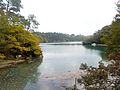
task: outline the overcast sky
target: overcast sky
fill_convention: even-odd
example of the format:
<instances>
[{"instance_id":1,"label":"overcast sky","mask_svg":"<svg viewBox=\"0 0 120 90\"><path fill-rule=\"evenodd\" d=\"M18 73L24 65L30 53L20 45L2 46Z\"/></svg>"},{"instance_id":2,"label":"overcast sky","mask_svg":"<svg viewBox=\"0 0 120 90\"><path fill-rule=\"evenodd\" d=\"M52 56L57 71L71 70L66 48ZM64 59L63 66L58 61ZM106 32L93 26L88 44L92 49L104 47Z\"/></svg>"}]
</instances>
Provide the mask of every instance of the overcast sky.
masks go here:
<instances>
[{"instance_id":1,"label":"overcast sky","mask_svg":"<svg viewBox=\"0 0 120 90\"><path fill-rule=\"evenodd\" d=\"M114 17L116 13L116 9L115 2L118 0L22 0L22 2L24 9L22 10L22 14L24 14L26 16L30 14L35 14L40 24L38 31L43 32L58 32L72 34L72 33L75 34L90 35L94 33L96 31L102 28L103 26L108 25L110 24Z\"/></svg>"}]
</instances>

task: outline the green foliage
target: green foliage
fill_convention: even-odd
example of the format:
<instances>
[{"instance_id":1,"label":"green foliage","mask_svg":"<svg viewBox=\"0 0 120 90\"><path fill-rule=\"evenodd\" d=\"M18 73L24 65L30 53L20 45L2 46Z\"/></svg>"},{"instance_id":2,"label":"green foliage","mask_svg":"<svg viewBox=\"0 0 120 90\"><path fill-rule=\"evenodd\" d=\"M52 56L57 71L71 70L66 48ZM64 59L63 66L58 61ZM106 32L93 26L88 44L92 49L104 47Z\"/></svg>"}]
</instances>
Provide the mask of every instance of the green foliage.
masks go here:
<instances>
[{"instance_id":1,"label":"green foliage","mask_svg":"<svg viewBox=\"0 0 120 90\"><path fill-rule=\"evenodd\" d=\"M118 15L117 13L113 21L110 25L104 26L100 31L99 29L96 33L92 34L94 35L92 36L86 40L86 42L93 43L102 44L106 44L108 48L108 50L110 53L113 52L120 51L120 6L120 2L119 2L116 4L118 8L117 9L118 13L119 11Z\"/></svg>"},{"instance_id":2,"label":"green foliage","mask_svg":"<svg viewBox=\"0 0 120 90\"><path fill-rule=\"evenodd\" d=\"M4 11L11 12L20 12L21 7L22 9L21 0L0 0L0 8L4 10Z\"/></svg>"},{"instance_id":3,"label":"green foliage","mask_svg":"<svg viewBox=\"0 0 120 90\"><path fill-rule=\"evenodd\" d=\"M120 50L120 1L118 1L116 5L117 7L118 15L117 13L114 19L114 20L110 26L110 29L108 33L106 34L104 34L104 36L101 40L106 43L107 47L108 45L108 50L110 53L113 52L119 52Z\"/></svg>"},{"instance_id":4,"label":"green foliage","mask_svg":"<svg viewBox=\"0 0 120 90\"><path fill-rule=\"evenodd\" d=\"M105 35L109 33L110 27L111 29L110 25L106 25L108 26L104 26L101 30L99 30L96 32L91 36L89 38L85 40L87 42L99 44L104 44L104 42L105 41L101 40Z\"/></svg>"},{"instance_id":5,"label":"green foliage","mask_svg":"<svg viewBox=\"0 0 120 90\"><path fill-rule=\"evenodd\" d=\"M7 57L3 54L0 54L0 59L3 60Z\"/></svg>"},{"instance_id":6,"label":"green foliage","mask_svg":"<svg viewBox=\"0 0 120 90\"><path fill-rule=\"evenodd\" d=\"M0 39L1 37L0 42L0 59L16 59L18 56L22 58L33 57L37 57L41 55L42 53L42 52L39 46L39 39L30 32L25 30L26 24L24 24L28 21L23 17L25 16L21 16L18 12L20 11L20 8L22 8L21 4L21 0L5 0L7 1L1 0L0 3ZM28 23L32 24L30 23L35 22L34 17L31 22Z\"/></svg>"},{"instance_id":7,"label":"green foliage","mask_svg":"<svg viewBox=\"0 0 120 90\"><path fill-rule=\"evenodd\" d=\"M114 20L110 26L110 29L108 33L104 34L104 36L101 40L104 42L106 42L104 43L108 46L108 50L110 53L113 52L120 51L120 20L118 19L115 20L115 22Z\"/></svg>"},{"instance_id":8,"label":"green foliage","mask_svg":"<svg viewBox=\"0 0 120 90\"><path fill-rule=\"evenodd\" d=\"M10 28L10 29L0 33L1 40L0 41L0 53L3 53L7 56L11 56L15 58L16 58L17 55L22 55L22 57L27 57L31 56L34 57L38 56L42 53L39 47L39 42L38 38L33 35L33 34L29 32L24 30L23 27L19 26L14 26Z\"/></svg>"},{"instance_id":9,"label":"green foliage","mask_svg":"<svg viewBox=\"0 0 120 90\"><path fill-rule=\"evenodd\" d=\"M60 33L53 32L55 33L44 33L38 32L34 32L34 34L38 36L41 40L41 42L62 42L75 41L82 41L86 39L86 37L82 35L78 35L70 34L72 35Z\"/></svg>"}]
</instances>

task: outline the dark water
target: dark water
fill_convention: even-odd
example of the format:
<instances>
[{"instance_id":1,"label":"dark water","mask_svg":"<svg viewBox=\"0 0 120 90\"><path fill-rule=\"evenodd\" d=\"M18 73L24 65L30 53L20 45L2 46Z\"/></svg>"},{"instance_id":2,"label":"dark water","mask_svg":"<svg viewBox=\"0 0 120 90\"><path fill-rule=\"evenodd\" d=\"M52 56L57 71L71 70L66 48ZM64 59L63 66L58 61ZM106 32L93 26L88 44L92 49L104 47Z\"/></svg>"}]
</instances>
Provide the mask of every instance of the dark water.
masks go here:
<instances>
[{"instance_id":1,"label":"dark water","mask_svg":"<svg viewBox=\"0 0 120 90\"><path fill-rule=\"evenodd\" d=\"M80 75L79 71L79 67L81 63L87 63L88 65L97 66L98 62L105 59L104 48L102 47L84 46L81 46L83 45L73 43L69 45L68 43L66 44L57 44L57 46L54 42L54 44L50 43L52 44L41 44L41 45L43 52L44 57L42 63L41 62L37 62L29 64L23 64L19 65L15 68L12 68L0 70L0 90L65 90L65 88L70 86L74 84L74 78L79 76Z\"/></svg>"}]
</instances>

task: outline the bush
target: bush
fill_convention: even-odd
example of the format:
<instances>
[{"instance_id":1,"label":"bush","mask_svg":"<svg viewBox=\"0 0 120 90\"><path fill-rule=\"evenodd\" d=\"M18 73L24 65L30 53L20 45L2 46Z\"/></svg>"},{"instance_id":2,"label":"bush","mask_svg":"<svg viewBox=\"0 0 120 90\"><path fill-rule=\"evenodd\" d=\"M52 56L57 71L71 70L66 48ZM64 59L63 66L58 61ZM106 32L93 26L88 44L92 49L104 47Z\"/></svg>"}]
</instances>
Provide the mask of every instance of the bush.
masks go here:
<instances>
[{"instance_id":1,"label":"bush","mask_svg":"<svg viewBox=\"0 0 120 90\"><path fill-rule=\"evenodd\" d=\"M7 57L3 54L0 54L0 59L2 60L6 58Z\"/></svg>"},{"instance_id":2,"label":"bush","mask_svg":"<svg viewBox=\"0 0 120 90\"><path fill-rule=\"evenodd\" d=\"M11 28L6 30L2 32L0 32L0 39L1 37L0 44L0 53L4 54L7 58L11 58L9 56L15 57L14 58L15 60L17 56L20 55L25 58L33 56L31 57L37 57L41 55L42 53L42 52L39 45L39 39L30 32L29 32L25 30L24 29L22 26L11 26Z\"/></svg>"}]
</instances>

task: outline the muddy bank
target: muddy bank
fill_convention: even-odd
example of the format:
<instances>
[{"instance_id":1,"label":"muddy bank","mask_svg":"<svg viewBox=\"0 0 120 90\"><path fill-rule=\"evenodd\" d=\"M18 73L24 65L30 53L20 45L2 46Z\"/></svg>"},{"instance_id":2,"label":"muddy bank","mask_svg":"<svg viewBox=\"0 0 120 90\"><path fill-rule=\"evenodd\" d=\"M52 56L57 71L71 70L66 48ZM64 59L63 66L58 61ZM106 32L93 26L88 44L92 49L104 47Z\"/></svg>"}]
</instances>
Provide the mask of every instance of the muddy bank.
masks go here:
<instances>
[{"instance_id":1,"label":"muddy bank","mask_svg":"<svg viewBox=\"0 0 120 90\"><path fill-rule=\"evenodd\" d=\"M39 58L34 58L31 60L0 60L0 69L11 67L16 67L16 65L26 62L27 63L31 63L35 61L41 61L43 58L42 54Z\"/></svg>"},{"instance_id":2,"label":"muddy bank","mask_svg":"<svg viewBox=\"0 0 120 90\"><path fill-rule=\"evenodd\" d=\"M25 60L16 60L18 61L12 60L0 60L0 69L11 67L13 67L17 65L18 64L25 62Z\"/></svg>"}]
</instances>

